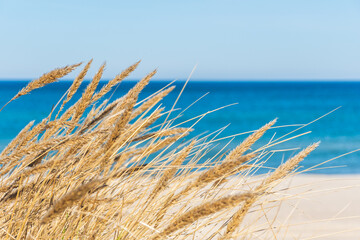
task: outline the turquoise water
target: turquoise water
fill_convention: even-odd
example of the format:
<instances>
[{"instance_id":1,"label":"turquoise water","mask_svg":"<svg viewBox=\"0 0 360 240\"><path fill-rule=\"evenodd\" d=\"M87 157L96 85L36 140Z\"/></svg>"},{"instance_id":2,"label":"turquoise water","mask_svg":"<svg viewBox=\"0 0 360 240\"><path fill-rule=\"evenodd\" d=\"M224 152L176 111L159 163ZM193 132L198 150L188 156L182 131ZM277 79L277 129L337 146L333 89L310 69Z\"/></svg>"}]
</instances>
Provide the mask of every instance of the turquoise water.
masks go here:
<instances>
[{"instance_id":1,"label":"turquoise water","mask_svg":"<svg viewBox=\"0 0 360 240\"><path fill-rule=\"evenodd\" d=\"M176 107L184 109L205 94L210 93L187 110L182 118L184 120L223 106L234 103L238 104L212 113L203 118L196 126L192 136L205 132L213 132L231 123L219 136L222 137L257 129L274 118L278 118L277 126L308 123L336 108L341 107L333 113L291 135L292 136L309 131L313 132L275 147L273 149L284 149L298 147L304 147L316 141L322 141L321 146L301 164L305 167L310 167L343 154L360 148L360 82L236 82L214 81L190 81ZM0 150L31 120L39 121L47 116L52 107L72 83L64 81L56 83L37 90L12 102L0 114ZM319 169L312 173L343 174L360 173L360 153L356 152L325 164L326 169ZM0 81L0 106L2 106L28 83L25 81ZM265 143L276 133L275 138L295 129L296 127L272 129L255 147ZM151 82L139 97L143 98L165 86L169 82L163 81ZM284 159L294 154L296 151L276 153L266 165L270 167L275 167ZM169 110L184 82L177 82L175 91L162 102ZM116 91L112 99L121 96L134 85L134 82L123 82ZM237 137L228 145L228 149L234 148L246 135ZM220 141L218 146L213 149L213 153L221 149L228 142ZM80 93L85 88L86 82L82 87Z\"/></svg>"}]
</instances>

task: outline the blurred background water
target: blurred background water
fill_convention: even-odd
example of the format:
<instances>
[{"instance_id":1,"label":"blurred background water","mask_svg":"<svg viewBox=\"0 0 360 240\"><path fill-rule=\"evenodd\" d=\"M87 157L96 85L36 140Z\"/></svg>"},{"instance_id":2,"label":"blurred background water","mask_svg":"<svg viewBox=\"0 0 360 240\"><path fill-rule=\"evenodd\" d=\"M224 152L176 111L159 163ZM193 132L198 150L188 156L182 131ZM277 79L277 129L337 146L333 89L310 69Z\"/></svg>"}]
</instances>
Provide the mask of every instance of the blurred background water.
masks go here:
<instances>
[{"instance_id":1,"label":"blurred background water","mask_svg":"<svg viewBox=\"0 0 360 240\"><path fill-rule=\"evenodd\" d=\"M307 168L354 150L360 148L360 82L346 82L274 81L254 81L250 82L220 81L190 81L175 107L184 109L193 103L203 95L209 93L184 112L181 121L197 116L208 111L234 103L238 104L210 113L205 117L194 127L195 131L191 133L190 137L206 132L210 133L230 124L218 137L223 137L257 129L273 119L278 118L277 126L299 124L306 124L339 107L336 111L306 127L290 135L291 136L312 130L311 133L274 147L274 149L283 149L299 147L304 147L316 141L321 141L321 146L302 163L303 167ZM31 120L39 121L48 115L52 108L66 91L72 82L60 81L35 91L12 102L0 114L0 149L4 148L9 141ZM311 173L334 174L345 174L360 173L360 153L356 152L327 163L319 169L311 171ZM2 106L27 84L27 80L19 81L5 81L0 81L0 106ZM253 148L259 147L270 140L276 132L276 138L297 128L291 127L272 129ZM139 96L143 99L166 85L170 81L152 81ZM169 111L185 82L175 82L176 89L161 102ZM265 166L274 167L297 151L293 150L288 152L277 152ZM112 96L112 100L125 94L136 82L128 81L120 84ZM235 138L225 149L231 149L241 142L247 135L242 135ZM220 141L211 152L218 152L229 140ZM80 96L86 86L86 81L82 85L75 98ZM190 126L195 121L191 121L184 126ZM172 116L176 116L180 111L175 111ZM101 82L99 87L106 83Z\"/></svg>"}]
</instances>

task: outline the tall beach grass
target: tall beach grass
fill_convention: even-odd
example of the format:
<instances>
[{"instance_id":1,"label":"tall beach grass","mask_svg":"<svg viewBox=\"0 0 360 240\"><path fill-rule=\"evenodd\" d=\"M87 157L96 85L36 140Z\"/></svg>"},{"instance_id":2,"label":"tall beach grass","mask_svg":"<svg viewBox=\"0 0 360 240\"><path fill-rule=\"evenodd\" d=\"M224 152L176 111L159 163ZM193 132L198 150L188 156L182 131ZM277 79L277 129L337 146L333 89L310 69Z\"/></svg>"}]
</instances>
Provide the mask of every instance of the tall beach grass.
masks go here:
<instances>
[{"instance_id":1,"label":"tall beach grass","mask_svg":"<svg viewBox=\"0 0 360 240\"><path fill-rule=\"evenodd\" d=\"M138 62L126 69L98 90L98 85L106 65L101 66L78 100L73 98L93 62L89 61L80 71L68 90L45 119L37 123L30 121L3 150L0 155L0 239L192 239L196 237L203 239L252 239L253 233L260 231L272 233L271 227L248 230L245 226L246 217L260 212L257 206L266 202L267 197L274 193L274 188L281 180L294 173L299 163L318 146L318 142L298 152L269 174L253 177L253 173L266 161L270 161L273 153L269 148L292 138L271 139L266 145L253 150L252 145L276 124L276 120L259 124L259 129L253 132L233 150L209 158L207 152L216 138L216 133L191 137L190 133L195 124L190 127L173 123L181 116L175 113L175 106L163 107L160 102L173 90L174 86L167 86L145 99L139 99L139 95L156 73L156 69L143 78L126 94L117 100L104 99L114 88L137 68ZM7 107L11 107L11 102L33 90L51 83L80 67L79 63L54 70L31 82L10 100ZM195 123L207 114L194 116ZM234 175L237 181L229 181Z\"/></svg>"}]
</instances>

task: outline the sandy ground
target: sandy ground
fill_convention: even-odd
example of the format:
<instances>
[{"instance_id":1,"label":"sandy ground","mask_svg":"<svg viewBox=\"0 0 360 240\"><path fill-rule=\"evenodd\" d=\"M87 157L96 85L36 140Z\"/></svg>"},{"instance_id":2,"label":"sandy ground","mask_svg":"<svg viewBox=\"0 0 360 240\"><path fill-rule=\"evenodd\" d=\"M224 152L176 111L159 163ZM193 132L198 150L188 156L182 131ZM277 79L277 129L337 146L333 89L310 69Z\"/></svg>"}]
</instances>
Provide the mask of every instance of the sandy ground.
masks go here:
<instances>
[{"instance_id":1,"label":"sandy ground","mask_svg":"<svg viewBox=\"0 0 360 240\"><path fill-rule=\"evenodd\" d=\"M267 199L267 201L262 200L257 202L245 219L238 234L235 239L306 239L353 240L360 239L360 175L297 175L284 181L274 189L272 196ZM224 230L223 223L207 226L204 230L185 239L218 239ZM229 189L225 190L227 185L233 186L242 181L238 178L234 177L225 185L223 195L238 191L235 186L229 193ZM280 205L278 200L282 200ZM217 229L223 229L218 232Z\"/></svg>"},{"instance_id":2,"label":"sandy ground","mask_svg":"<svg viewBox=\"0 0 360 240\"><path fill-rule=\"evenodd\" d=\"M278 221L285 221L291 213L291 217L287 221L289 225L287 234L284 236L279 235L279 239L360 239L360 175L299 175L283 183L279 188L289 186L293 189L288 191L289 194L300 194L294 199L284 201L280 209L278 217Z\"/></svg>"},{"instance_id":3,"label":"sandy ground","mask_svg":"<svg viewBox=\"0 0 360 240\"><path fill-rule=\"evenodd\" d=\"M338 239L360 239L360 175L299 175L287 180L286 180L277 187L278 192L274 193L277 199L284 199L279 208L267 208L271 203L271 198L269 204L258 205L258 215L263 215L261 222L256 228L261 230L261 224L265 228L272 227L274 235L263 235L260 231L252 236L253 239L329 239L333 240ZM256 214L252 214L255 216L247 218L246 222L252 227L251 221L256 221Z\"/></svg>"}]
</instances>

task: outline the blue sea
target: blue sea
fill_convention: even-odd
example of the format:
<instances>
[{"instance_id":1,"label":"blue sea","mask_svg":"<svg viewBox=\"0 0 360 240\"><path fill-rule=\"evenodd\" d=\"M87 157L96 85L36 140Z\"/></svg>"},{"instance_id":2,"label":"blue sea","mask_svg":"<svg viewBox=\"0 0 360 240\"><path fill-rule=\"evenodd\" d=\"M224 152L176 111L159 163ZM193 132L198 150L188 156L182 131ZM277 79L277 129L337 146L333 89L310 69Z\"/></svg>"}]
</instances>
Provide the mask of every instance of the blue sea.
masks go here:
<instances>
[{"instance_id":1,"label":"blue sea","mask_svg":"<svg viewBox=\"0 0 360 240\"><path fill-rule=\"evenodd\" d=\"M175 108L184 109L193 104L182 115L180 122L221 107L235 103L236 104L208 114L194 126L195 130L190 137L211 133L227 126L217 137L226 139L214 143L211 153L216 153L226 146L223 151L231 149L241 142L247 135L239 135L233 139L225 137L257 129L273 119L278 118L277 126L289 126L273 129L265 134L262 140L255 144L255 148L294 130L303 124L307 124L337 108L337 110L315 122L289 135L290 137L310 131L310 133L273 147L274 151L290 149L289 151L277 151L266 164L267 167L275 167L298 151L293 148L302 148L317 141L321 141L320 147L307 158L302 164L303 169L315 166L325 161L330 161L313 169L310 173L331 174L351 174L360 173L360 151L332 160L337 157L360 148L360 82L340 82L280 81L237 81L189 81ZM39 121L45 117L72 83L68 81L60 81L35 91L12 102L0 114L0 149L4 148L9 141L31 120ZM0 84L0 108L29 82L27 81L10 81L2 80ZM161 102L169 111L185 83L180 81L175 83L176 89ZM150 83L140 95L140 100L167 85L170 81L155 81ZM122 82L114 93L111 99L119 97L125 93L134 85L135 81ZM75 97L79 96L86 86L86 81L81 87L79 92ZM195 121L190 121L184 126L191 126ZM182 111L178 110L171 116L175 116ZM106 83L101 81L99 88Z\"/></svg>"}]
</instances>

